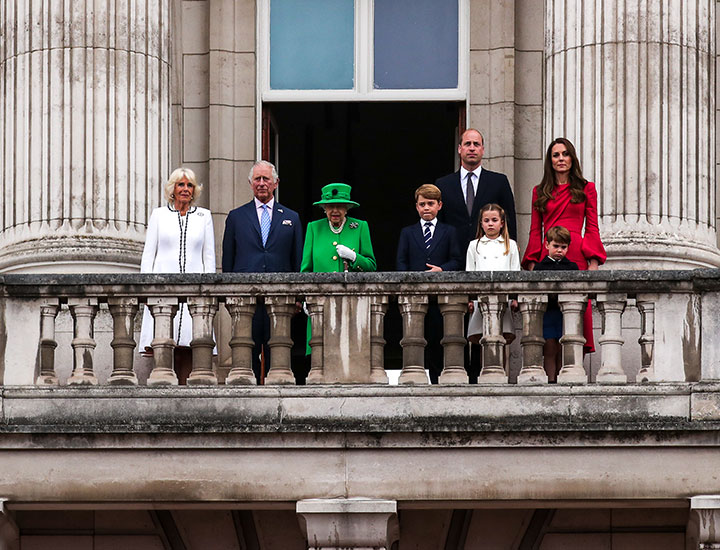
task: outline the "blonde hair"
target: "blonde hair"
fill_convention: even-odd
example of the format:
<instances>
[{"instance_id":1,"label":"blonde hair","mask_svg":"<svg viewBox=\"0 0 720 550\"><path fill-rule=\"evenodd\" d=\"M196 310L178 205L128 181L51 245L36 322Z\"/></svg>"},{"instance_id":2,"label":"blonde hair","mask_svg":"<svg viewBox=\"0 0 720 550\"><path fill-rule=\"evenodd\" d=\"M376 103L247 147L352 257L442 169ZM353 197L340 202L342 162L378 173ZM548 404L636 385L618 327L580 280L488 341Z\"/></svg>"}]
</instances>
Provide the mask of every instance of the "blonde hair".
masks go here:
<instances>
[{"instance_id":1,"label":"blonde hair","mask_svg":"<svg viewBox=\"0 0 720 550\"><path fill-rule=\"evenodd\" d=\"M164 196L168 203L174 203L174 190L177 182L185 176L189 182L193 184L193 194L189 205L193 205L200 195L203 187L203 185L197 183L196 175L190 168L180 167L173 171L164 187Z\"/></svg>"},{"instance_id":2,"label":"blonde hair","mask_svg":"<svg viewBox=\"0 0 720 550\"><path fill-rule=\"evenodd\" d=\"M504 210L500 205L493 203L489 203L482 207L479 213L478 225L476 237L478 241L476 244L476 250L478 250L479 241L485 234L482 225L482 218L484 213L487 212L495 211L499 213L503 226L500 235L504 240L505 251L503 255L508 255L510 251L510 247L509 243L510 239L506 221L506 215Z\"/></svg>"}]
</instances>

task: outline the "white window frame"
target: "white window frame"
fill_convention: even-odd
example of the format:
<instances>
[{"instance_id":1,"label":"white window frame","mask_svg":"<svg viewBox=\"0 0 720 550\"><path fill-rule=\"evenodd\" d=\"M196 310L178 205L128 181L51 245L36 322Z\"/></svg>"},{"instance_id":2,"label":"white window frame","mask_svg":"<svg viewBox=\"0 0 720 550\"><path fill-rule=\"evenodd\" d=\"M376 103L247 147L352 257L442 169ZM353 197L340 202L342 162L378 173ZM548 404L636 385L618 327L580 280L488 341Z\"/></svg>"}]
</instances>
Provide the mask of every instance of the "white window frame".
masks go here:
<instances>
[{"instance_id":1,"label":"white window frame","mask_svg":"<svg viewBox=\"0 0 720 550\"><path fill-rule=\"evenodd\" d=\"M366 101L465 101L467 97L469 73L469 0L458 0L458 84L457 88L441 89L374 89L374 0L354 0L355 15L354 28L355 35L354 54L354 76L352 89L342 90L315 89L311 90L271 90L270 85L270 0L257 0L257 25L256 29L258 56L257 70L258 94L262 102L287 102Z\"/></svg>"}]
</instances>

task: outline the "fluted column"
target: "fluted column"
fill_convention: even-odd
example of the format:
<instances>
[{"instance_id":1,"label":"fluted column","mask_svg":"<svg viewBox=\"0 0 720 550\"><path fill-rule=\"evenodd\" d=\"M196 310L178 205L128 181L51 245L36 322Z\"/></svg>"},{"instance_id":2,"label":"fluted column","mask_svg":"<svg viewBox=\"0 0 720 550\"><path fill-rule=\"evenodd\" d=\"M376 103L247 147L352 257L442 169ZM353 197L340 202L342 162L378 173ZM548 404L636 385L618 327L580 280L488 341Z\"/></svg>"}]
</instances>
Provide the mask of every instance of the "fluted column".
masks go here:
<instances>
[{"instance_id":1,"label":"fluted column","mask_svg":"<svg viewBox=\"0 0 720 550\"><path fill-rule=\"evenodd\" d=\"M60 308L58 299L52 299L47 301L41 307L40 346L40 371L36 381L36 385L58 385L58 380L55 369L55 350L57 346L57 342L55 338L55 332L56 318Z\"/></svg>"},{"instance_id":2,"label":"fluted column","mask_svg":"<svg viewBox=\"0 0 720 550\"><path fill-rule=\"evenodd\" d=\"M403 337L400 342L403 353L403 367L398 380L399 384L429 384L429 379L424 368L424 348L426 344L424 337L424 318L428 308L428 297L423 295L407 295L397 297L403 320Z\"/></svg>"},{"instance_id":3,"label":"fluted column","mask_svg":"<svg viewBox=\"0 0 720 550\"><path fill-rule=\"evenodd\" d=\"M0 187L4 206L0 210L0 271L86 272L91 271L135 271L139 263L146 225L151 208L160 204L161 186L168 176L169 132L170 0L110 0L99 2L76 0L37 2L29 0L4 0L0 6L3 31L0 35L0 159Z\"/></svg>"},{"instance_id":4,"label":"fluted column","mask_svg":"<svg viewBox=\"0 0 720 550\"><path fill-rule=\"evenodd\" d=\"M136 343L133 337L135 318L139 308L138 298L119 297L121 298L108 298L108 306L113 319L113 339L111 343L113 350L113 371L107 382L112 385L137 385L138 381L133 368L133 359Z\"/></svg>"},{"instance_id":5,"label":"fluted column","mask_svg":"<svg viewBox=\"0 0 720 550\"><path fill-rule=\"evenodd\" d=\"M548 295L520 295L517 299L523 322L521 343L522 349L522 367L517 379L518 385L529 385L544 384L548 382L548 377L544 368L543 347L545 341L543 337L543 316L547 307Z\"/></svg>"},{"instance_id":6,"label":"fluted column","mask_svg":"<svg viewBox=\"0 0 720 550\"><path fill-rule=\"evenodd\" d=\"M715 203L715 141L716 129L715 106L716 0L548 0L546 4L545 91L545 143L565 135L576 144L586 178L597 182L601 232L612 267L652 266L656 268L720 266L716 240Z\"/></svg>"}]
</instances>

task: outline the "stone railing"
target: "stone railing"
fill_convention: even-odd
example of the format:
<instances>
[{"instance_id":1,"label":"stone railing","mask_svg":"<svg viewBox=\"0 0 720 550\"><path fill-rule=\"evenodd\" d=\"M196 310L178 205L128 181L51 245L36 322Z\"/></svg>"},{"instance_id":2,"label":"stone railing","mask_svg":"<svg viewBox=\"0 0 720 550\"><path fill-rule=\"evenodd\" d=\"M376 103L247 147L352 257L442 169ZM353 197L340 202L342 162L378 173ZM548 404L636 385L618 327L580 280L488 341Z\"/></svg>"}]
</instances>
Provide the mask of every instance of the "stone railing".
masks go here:
<instances>
[{"instance_id":1,"label":"stone railing","mask_svg":"<svg viewBox=\"0 0 720 550\"><path fill-rule=\"evenodd\" d=\"M143 305L149 307L156 323L153 363L147 386L177 384L173 368L172 318L180 303L186 303L193 320L193 368L188 384L212 385L219 383L213 364L214 334L230 334L226 342L218 342L218 347L229 346L230 368L225 384L255 384L250 362L252 353L251 320L258 298L264 299L271 321L271 362L266 384L295 384L290 365L290 320L297 310L297 300L305 299L312 325L310 384L389 383L383 363L384 317L390 301L397 301L403 320L401 384L428 384L423 364L423 324L429 301L436 299L443 316L445 365L439 383L464 385L468 380L464 366L464 319L469 298L477 298L484 315L483 362L479 383L534 385L548 382L542 366L542 317L549 294L555 294L564 314L563 361L557 383L566 384L712 380L720 378L720 348L717 344L720 325L720 270L694 271L609 271L565 273L496 273L252 274L164 275L11 275L0 277L2 325L0 337L3 380L6 385L58 385L56 323L58 313L67 309L72 319L72 369L67 385L97 385L97 362L112 362L108 385L137 385L135 319ZM512 378L506 365L501 319L510 297L518 300L518 369ZM590 376L583 358L582 313L589 297L593 300L597 322L599 368ZM95 337L95 322L99 311L112 319L110 349L100 349ZM212 330L220 306L228 311L231 328L225 331ZM631 314L638 320L634 329L624 328L624 318Z\"/></svg>"}]
</instances>

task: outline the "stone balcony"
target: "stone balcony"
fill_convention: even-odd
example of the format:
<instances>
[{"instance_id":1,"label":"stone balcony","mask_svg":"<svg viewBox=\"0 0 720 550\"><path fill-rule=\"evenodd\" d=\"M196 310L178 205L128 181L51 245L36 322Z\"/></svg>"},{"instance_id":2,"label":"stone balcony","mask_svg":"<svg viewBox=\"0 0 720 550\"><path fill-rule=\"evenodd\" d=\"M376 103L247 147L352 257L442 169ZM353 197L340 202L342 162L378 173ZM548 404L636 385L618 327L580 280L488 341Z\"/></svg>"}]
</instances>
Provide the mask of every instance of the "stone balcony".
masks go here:
<instances>
[{"instance_id":1,"label":"stone balcony","mask_svg":"<svg viewBox=\"0 0 720 550\"><path fill-rule=\"evenodd\" d=\"M154 501L170 506L182 504L293 503L307 498L372 497L418 506L451 502L460 507L500 501L505 503L572 502L574 506L614 502L685 506L691 496L720 493L716 465L720 423L719 270L691 271L608 271L573 273L450 273L433 276L417 273L156 276L141 275L6 276L2 278L2 421L0 494L19 509L40 502L70 503L91 502L98 506ZM566 319L563 374L557 385L546 385L541 370L541 314L548 294L557 294ZM188 387L175 387L171 366L170 316L179 302L186 302L194 319L194 370ZM312 367L307 386L295 386L290 367L289 320L300 297L306 299L313 324ZM484 368L478 385L468 385L463 368L463 317L469 297L479 297L488 329L483 341ZM423 311L435 296L445 318L445 370L439 386L429 386L423 367ZM250 370L250 315L262 295L272 317L272 361L266 387L255 387ZM388 386L383 364L383 316L389 302L397 300L403 317L403 358L399 386ZM157 320L154 361L148 376L137 376L134 321L142 303L150 306ZM214 315L225 306L232 324L228 342L217 342L230 348L229 372L220 385L212 362ZM505 366L499 319L509 297L517 297L522 325L513 360ZM580 313L589 296L597 310L598 360L582 361ZM71 335L57 329L61 323L71 324Z\"/></svg>"}]
</instances>

